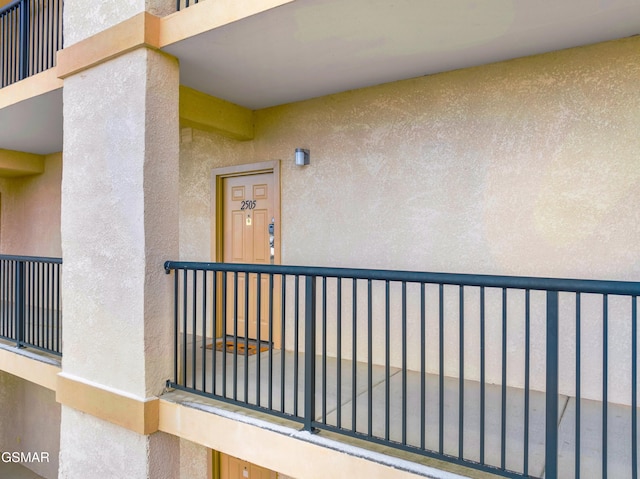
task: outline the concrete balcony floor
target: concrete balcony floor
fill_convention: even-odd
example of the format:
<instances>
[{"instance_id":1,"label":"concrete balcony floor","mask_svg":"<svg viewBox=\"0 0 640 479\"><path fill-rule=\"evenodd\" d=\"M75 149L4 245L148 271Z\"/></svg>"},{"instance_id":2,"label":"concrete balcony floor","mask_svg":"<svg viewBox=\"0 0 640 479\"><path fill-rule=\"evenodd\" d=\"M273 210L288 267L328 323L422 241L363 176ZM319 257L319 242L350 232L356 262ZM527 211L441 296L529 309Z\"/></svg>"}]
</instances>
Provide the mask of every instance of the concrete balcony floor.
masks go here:
<instances>
[{"instance_id":1,"label":"concrete balcony floor","mask_svg":"<svg viewBox=\"0 0 640 479\"><path fill-rule=\"evenodd\" d=\"M327 358L325 368L321 357L316 357L316 420L324 424L368 434L370 416L372 436L385 438L385 423L389 423L389 440L403 444L403 406L406 413L405 440L407 445L421 447L421 373L407 370L406 379L406 405L402 405L403 372L399 369L390 367L388 380L384 366L371 366L371 388L369 388L369 370L366 363L341 360L340 389L338 393L338 361L334 358ZM273 350L246 357L242 354L226 353L226 364L223 364L223 353L204 348L199 340L195 348L188 346L186 368L180 365L181 374L186 378L186 385L202 391L210 393L215 380L215 395L301 417L304 413L304 353L298 353L296 378L296 356L290 351ZM427 450L439 451L440 407L443 415L442 451L447 455L459 457L460 433L463 447L461 458L480 463L480 382L464 380L464 407L461 428L459 409L460 381L455 378L443 377L442 402L440 406L440 377L427 373L425 381L425 426L424 445ZM631 407L608 403L607 477L619 479L632 478L631 435ZM581 399L580 478L602 478L602 402ZM508 387L506 391L505 464L506 469L518 472L524 471L524 453L525 393L523 389ZM484 464L500 467L502 459L502 386L485 384L484 446ZM545 396L543 392L529 391L529 410L528 471L531 477L545 477ZM560 396L558 426L558 477L565 478L575 477L575 429L576 401L574 397ZM323 376L326 376L326 393L323 389ZM270 387L270 362L272 366L272 379ZM215 378L211 374L215 360ZM388 387L389 405L385 404ZM192 368L194 353L196 368Z\"/></svg>"}]
</instances>

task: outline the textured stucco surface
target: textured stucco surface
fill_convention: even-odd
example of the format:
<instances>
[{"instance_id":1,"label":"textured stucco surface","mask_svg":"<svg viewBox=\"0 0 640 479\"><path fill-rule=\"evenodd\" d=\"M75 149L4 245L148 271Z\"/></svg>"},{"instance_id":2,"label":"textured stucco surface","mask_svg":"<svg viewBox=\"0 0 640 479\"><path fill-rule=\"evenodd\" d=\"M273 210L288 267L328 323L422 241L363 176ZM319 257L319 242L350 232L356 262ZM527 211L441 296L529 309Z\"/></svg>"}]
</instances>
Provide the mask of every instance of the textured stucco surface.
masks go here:
<instances>
[{"instance_id":1,"label":"textured stucco surface","mask_svg":"<svg viewBox=\"0 0 640 479\"><path fill-rule=\"evenodd\" d=\"M163 261L177 252L177 197L178 116L178 72L175 60L153 51L140 49L65 80L65 167L62 186L62 242L64 255L63 296L65 316L63 369L67 372L143 398L160 393L170 370L170 333L170 283L162 268ZM106 357L119 358L108 369L103 366ZM92 110L85 109L84 98L92 98Z\"/></svg>"},{"instance_id":2,"label":"textured stucco surface","mask_svg":"<svg viewBox=\"0 0 640 479\"><path fill-rule=\"evenodd\" d=\"M139 49L65 80L65 165L62 184L62 247L65 261L62 286L65 314L63 371L141 400L161 393L171 370L170 340L170 281L163 271L161 262L177 253L178 225L178 68L176 60L153 50ZM62 416L60 477L177 478L179 463L177 439L160 434L143 436L65 407ZM91 98L92 109L86 109L86 98Z\"/></svg>"},{"instance_id":3,"label":"textured stucco surface","mask_svg":"<svg viewBox=\"0 0 640 479\"><path fill-rule=\"evenodd\" d=\"M98 33L134 16L145 11L157 16L163 16L175 12L175 2L164 0L109 0L97 2L88 7L85 0L64 0L65 48L73 44Z\"/></svg>"},{"instance_id":4,"label":"textured stucco surface","mask_svg":"<svg viewBox=\"0 0 640 479\"><path fill-rule=\"evenodd\" d=\"M208 479L207 472L211 468L212 452L209 448L185 439L179 438L180 450L180 479Z\"/></svg>"},{"instance_id":5,"label":"textured stucco surface","mask_svg":"<svg viewBox=\"0 0 640 479\"><path fill-rule=\"evenodd\" d=\"M62 153L57 153L45 156L45 170L43 174L16 178L0 178L0 200L2 205L0 215L0 252L6 254L61 257L60 232L60 218L62 163Z\"/></svg>"},{"instance_id":6,"label":"textured stucco surface","mask_svg":"<svg viewBox=\"0 0 640 479\"><path fill-rule=\"evenodd\" d=\"M59 479L98 477L102 479L141 478L172 479L179 477L179 441L176 437L162 433L156 433L149 436L144 436L67 407L62 406L62 430L71 432L62 435L60 460Z\"/></svg>"},{"instance_id":7,"label":"textured stucco surface","mask_svg":"<svg viewBox=\"0 0 640 479\"><path fill-rule=\"evenodd\" d=\"M618 279L638 279L640 262L634 243L640 235L640 214L635 206L638 199L640 137L636 131L640 116L640 66L637 61L638 37L373 87L255 112L256 140L239 142L195 130L192 143L181 144L181 211L182 257L209 256L209 236L200 233L192 239L191 227L208 220L209 170L214 167L270 159L282 159L283 263L402 268L466 272ZM312 165L304 169L293 166L293 152L296 147L311 148Z\"/></svg>"},{"instance_id":8,"label":"textured stucco surface","mask_svg":"<svg viewBox=\"0 0 640 479\"><path fill-rule=\"evenodd\" d=\"M640 279L640 255L636 246L640 233L640 169L640 134L640 64L637 60L640 38L627 39L357 90L254 112L255 139L244 143L194 129L191 140L181 143L180 186L180 258L187 260L210 260L210 173L214 167L276 159L282 159L282 259L285 264L340 266L492 274L632 280ZM610 400L629 402L628 379L630 374L628 330L611 326L609 349L616 372L610 371ZM583 351L602 351L600 313L601 302L584 298ZM540 342L532 357L532 387L543 387L543 331L544 297L533 305L532 341ZM512 371L523 369L524 314L515 315L509 326L508 360ZM600 353L583 358L584 371L597 371L583 386L585 397L600 397L602 357ZM478 349L477 291L464 300L468 322L464 348ZM491 381L499 381L500 325L498 320L487 332ZM446 375L457 375L458 336L456 323L445 333ZM561 361L568 372L561 377L566 392L573 391L571 367L574 345L561 345ZM561 298L561 331L573 333L572 298ZM297 146L311 149L311 165L302 169L293 165L293 152ZM612 303L611 323L628 321L630 305ZM457 293L453 290L445 301L446 317L457 317ZM515 294L509 301L509 311L523 310L524 298ZM417 339L418 324L411 322L407 337ZM437 326L437 311L431 311L427 319ZM431 304L437 303L437 292L429 292ZM366 354L364 333L358 350ZM492 301L499 316L499 294ZM374 319L374 328L383 327L382 319ZM510 377L510 382L521 385L522 378ZM396 348L391 360L397 364L399 352ZM438 367L435 355L427 361ZM475 378L474 361L468 363ZM379 338L373 348L383 346Z\"/></svg>"},{"instance_id":9,"label":"textured stucco surface","mask_svg":"<svg viewBox=\"0 0 640 479\"><path fill-rule=\"evenodd\" d=\"M48 479L57 479L59 449L60 443L60 406L55 399L55 392L29 382L7 373L0 371L0 441L0 451L9 452L40 453L45 452L49 453L49 462L33 462L25 465L34 472Z\"/></svg>"}]
</instances>

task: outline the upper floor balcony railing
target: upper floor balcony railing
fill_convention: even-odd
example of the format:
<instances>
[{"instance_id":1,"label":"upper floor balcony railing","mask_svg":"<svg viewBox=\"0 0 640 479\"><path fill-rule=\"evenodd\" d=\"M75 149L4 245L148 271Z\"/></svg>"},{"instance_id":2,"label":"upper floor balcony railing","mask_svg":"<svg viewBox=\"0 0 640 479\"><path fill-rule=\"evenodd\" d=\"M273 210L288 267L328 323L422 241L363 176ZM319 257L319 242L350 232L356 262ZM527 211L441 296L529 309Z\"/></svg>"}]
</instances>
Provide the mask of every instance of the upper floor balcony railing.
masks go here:
<instances>
[{"instance_id":1,"label":"upper floor balcony railing","mask_svg":"<svg viewBox=\"0 0 640 479\"><path fill-rule=\"evenodd\" d=\"M60 291L61 268L62 260L58 258L44 258L25 256L0 255L0 338L13 342L18 348L27 347L38 349L58 356L62 355L62 313Z\"/></svg>"},{"instance_id":2,"label":"upper floor balcony railing","mask_svg":"<svg viewBox=\"0 0 640 479\"><path fill-rule=\"evenodd\" d=\"M168 262L164 268L175 275L175 370L168 386L299 422L308 430L324 430L513 478L638 478L638 346L637 307L640 283L375 270L239 264Z\"/></svg>"},{"instance_id":3,"label":"upper floor balcony railing","mask_svg":"<svg viewBox=\"0 0 640 479\"><path fill-rule=\"evenodd\" d=\"M0 9L0 88L4 87L55 66L57 51L63 48L63 0L16 0Z\"/></svg>"},{"instance_id":4,"label":"upper floor balcony railing","mask_svg":"<svg viewBox=\"0 0 640 479\"><path fill-rule=\"evenodd\" d=\"M199 0L176 0L176 7L177 11L179 11L188 7L196 4L199 3Z\"/></svg>"}]
</instances>

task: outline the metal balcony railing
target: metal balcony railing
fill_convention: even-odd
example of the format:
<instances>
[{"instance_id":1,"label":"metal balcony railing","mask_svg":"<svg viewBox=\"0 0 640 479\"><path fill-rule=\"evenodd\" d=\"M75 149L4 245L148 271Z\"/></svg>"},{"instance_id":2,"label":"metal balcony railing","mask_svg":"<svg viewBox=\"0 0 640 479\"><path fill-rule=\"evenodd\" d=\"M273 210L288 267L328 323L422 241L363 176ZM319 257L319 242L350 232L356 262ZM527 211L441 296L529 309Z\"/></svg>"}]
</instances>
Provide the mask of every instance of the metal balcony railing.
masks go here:
<instances>
[{"instance_id":1,"label":"metal balcony railing","mask_svg":"<svg viewBox=\"0 0 640 479\"><path fill-rule=\"evenodd\" d=\"M179 11L182 9L188 8L190 6L198 3L199 0L176 0L176 10Z\"/></svg>"},{"instance_id":2,"label":"metal balcony railing","mask_svg":"<svg viewBox=\"0 0 640 479\"><path fill-rule=\"evenodd\" d=\"M509 477L597 477L636 478L638 473L637 382L637 300L640 283L266 265L166 262L165 271L174 274L175 315L174 374L168 386L301 422L305 430L326 430Z\"/></svg>"},{"instance_id":3,"label":"metal balcony railing","mask_svg":"<svg viewBox=\"0 0 640 479\"><path fill-rule=\"evenodd\" d=\"M16 0L0 9L0 88L4 87L55 66L57 51L63 48L63 0Z\"/></svg>"},{"instance_id":4,"label":"metal balcony railing","mask_svg":"<svg viewBox=\"0 0 640 479\"><path fill-rule=\"evenodd\" d=\"M41 258L37 257L0 255L0 338L16 342L17 347L32 347L58 356L62 355L61 339L62 315L60 292L60 277L62 260L58 258Z\"/></svg>"}]
</instances>

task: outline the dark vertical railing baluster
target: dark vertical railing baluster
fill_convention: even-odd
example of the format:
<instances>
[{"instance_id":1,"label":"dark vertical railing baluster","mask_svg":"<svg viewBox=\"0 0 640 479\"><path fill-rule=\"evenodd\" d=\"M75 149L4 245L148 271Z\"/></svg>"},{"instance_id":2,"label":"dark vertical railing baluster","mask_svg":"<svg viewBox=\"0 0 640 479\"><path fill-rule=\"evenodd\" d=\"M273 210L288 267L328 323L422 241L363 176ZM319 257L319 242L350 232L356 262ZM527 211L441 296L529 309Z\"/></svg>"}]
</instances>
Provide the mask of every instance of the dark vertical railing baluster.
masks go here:
<instances>
[{"instance_id":1,"label":"dark vertical railing baluster","mask_svg":"<svg viewBox=\"0 0 640 479\"><path fill-rule=\"evenodd\" d=\"M524 422L523 469L524 476L528 476L529 462L529 426L530 380L530 290L525 290L525 369L524 414Z\"/></svg>"},{"instance_id":2,"label":"dark vertical railing baluster","mask_svg":"<svg viewBox=\"0 0 640 479\"><path fill-rule=\"evenodd\" d=\"M192 319L191 323L192 329L192 336L191 340L192 356L191 366L192 370L192 387L197 390L196 375L196 361L197 339L197 326L196 322L197 316L197 270L193 270L192 281L193 281L192 288L193 288L192 295Z\"/></svg>"},{"instance_id":3,"label":"dark vertical railing baluster","mask_svg":"<svg viewBox=\"0 0 640 479\"><path fill-rule=\"evenodd\" d=\"M39 276L40 276L38 284L40 287L40 294L38 298L38 305L36 311L37 311L38 319L39 336L36 342L36 345L41 346L44 344L46 331L45 327L45 313L44 309L45 305L46 287L45 283L46 281L46 264L37 264L36 266L39 272ZM26 271L28 271L27 267Z\"/></svg>"},{"instance_id":4,"label":"dark vertical railing baluster","mask_svg":"<svg viewBox=\"0 0 640 479\"><path fill-rule=\"evenodd\" d=\"M26 306L25 313L25 340L31 343L35 343L34 323L35 325L35 314L34 310L35 306L35 291L37 291L37 284L35 281L35 276L34 272L36 267L35 263L30 262L25 266L28 272L26 280L26 298L28 306Z\"/></svg>"},{"instance_id":5,"label":"dark vertical railing baluster","mask_svg":"<svg viewBox=\"0 0 640 479\"><path fill-rule=\"evenodd\" d=\"M390 342L391 338L390 321L390 283L387 279L385 282L385 440L389 441L390 435Z\"/></svg>"},{"instance_id":6,"label":"dark vertical railing baluster","mask_svg":"<svg viewBox=\"0 0 640 479\"><path fill-rule=\"evenodd\" d=\"M316 335L316 277L308 274L305 278L305 393L304 430L309 431L313 431L313 424L315 417L315 395Z\"/></svg>"},{"instance_id":7,"label":"dark vertical railing baluster","mask_svg":"<svg viewBox=\"0 0 640 479\"><path fill-rule=\"evenodd\" d=\"M545 479L557 479L558 475L557 459L558 447L557 421L558 417L558 346L559 342L558 305L558 291L547 291L546 336L546 401L545 410L546 414L545 435Z\"/></svg>"},{"instance_id":8,"label":"dark vertical railing baluster","mask_svg":"<svg viewBox=\"0 0 640 479\"><path fill-rule=\"evenodd\" d=\"M32 28L30 28L29 43L29 48L32 52L36 47L36 18L33 14L29 20L32 24ZM36 70L37 55L31 54L33 55L29 55L29 68L31 72L37 71Z\"/></svg>"},{"instance_id":9,"label":"dark vertical railing baluster","mask_svg":"<svg viewBox=\"0 0 640 479\"><path fill-rule=\"evenodd\" d=\"M403 281L401 289L402 293L401 302L402 302L401 307L402 349L402 402L401 406L402 416L402 444L406 446L407 440L407 299L406 282Z\"/></svg>"},{"instance_id":10,"label":"dark vertical railing baluster","mask_svg":"<svg viewBox=\"0 0 640 479\"><path fill-rule=\"evenodd\" d=\"M217 370L217 346L218 324L218 294L217 296L218 288L218 272L214 270L212 273L212 302L211 313L212 331L211 329L212 343L211 386L213 394L216 395L217 377L218 377ZM226 354L223 347L222 354Z\"/></svg>"},{"instance_id":11,"label":"dark vertical railing baluster","mask_svg":"<svg viewBox=\"0 0 640 479\"><path fill-rule=\"evenodd\" d=\"M233 352L233 399L237 401L238 365L238 354L237 350L238 346L238 315L239 311L238 300L238 272L234 272L234 276L233 280L234 284L233 289L234 296L233 313L233 341L234 345Z\"/></svg>"},{"instance_id":12,"label":"dark vertical railing baluster","mask_svg":"<svg viewBox=\"0 0 640 479\"><path fill-rule=\"evenodd\" d=\"M10 267L10 261L3 261L4 277L4 287L3 296L6 303L4 307L5 311L5 334L8 338L15 339L12 330L12 312L14 308L13 301L10 292L11 285L14 280L11 276Z\"/></svg>"},{"instance_id":13,"label":"dark vertical railing baluster","mask_svg":"<svg viewBox=\"0 0 640 479\"><path fill-rule=\"evenodd\" d=\"M16 294L15 298L16 312L17 330L16 341L18 347L23 347L25 340L25 288L26 284L25 277L25 261L16 261L16 286L15 290Z\"/></svg>"},{"instance_id":14,"label":"dark vertical railing baluster","mask_svg":"<svg viewBox=\"0 0 640 479\"><path fill-rule=\"evenodd\" d=\"M34 265L33 271L34 277L34 282L33 303L31 307L31 310L33 314L31 328L33 330L32 343L37 344L40 342L41 331L40 310L39 308L40 304L41 285L40 278L40 265ZM25 335L25 341L27 334L27 308L25 305L25 321L24 325Z\"/></svg>"},{"instance_id":15,"label":"dark vertical railing baluster","mask_svg":"<svg viewBox=\"0 0 640 479\"><path fill-rule=\"evenodd\" d=\"M248 347L249 323L251 321L249 308L249 296L250 290L249 286L251 277L249 273L245 272L244 318L244 350L243 354L244 358L244 402L248 403L249 376Z\"/></svg>"},{"instance_id":16,"label":"dark vertical railing baluster","mask_svg":"<svg viewBox=\"0 0 640 479\"><path fill-rule=\"evenodd\" d=\"M188 270L184 268L183 281L182 295L183 303L183 313L182 324L183 328L182 333L183 337L182 352L182 377L183 385L187 387L187 331L188 333L187 324L188 317L187 312L187 306L188 292L187 288L188 282Z\"/></svg>"},{"instance_id":17,"label":"dark vertical railing baluster","mask_svg":"<svg viewBox=\"0 0 640 479\"><path fill-rule=\"evenodd\" d=\"M486 382L485 369L485 288L480 286L480 446L479 454L480 458L480 464L485 464L485 386Z\"/></svg>"},{"instance_id":18,"label":"dark vertical railing baluster","mask_svg":"<svg viewBox=\"0 0 640 479\"><path fill-rule=\"evenodd\" d=\"M604 293L603 298L603 386L602 417L602 476L603 478L607 477L608 435L608 351L608 295Z\"/></svg>"},{"instance_id":19,"label":"dark vertical railing baluster","mask_svg":"<svg viewBox=\"0 0 640 479\"><path fill-rule=\"evenodd\" d=\"M26 289L25 291L25 302L24 325L24 334L25 342L29 341L34 344L38 344L40 339L39 320L39 294L38 296L40 283L39 273L40 265L35 264L25 263L25 285L28 289L28 272L30 267L33 266L34 275L33 290L33 303L30 308L28 306L27 302L28 298ZM29 308L33 314L29 317ZM31 331L31 337L28 336Z\"/></svg>"},{"instance_id":20,"label":"dark vertical railing baluster","mask_svg":"<svg viewBox=\"0 0 640 479\"><path fill-rule=\"evenodd\" d=\"M506 288L502 288L502 350L501 359L502 363L501 396L501 454L500 467L504 470L506 466L506 430L507 386L507 292Z\"/></svg>"},{"instance_id":21,"label":"dark vertical railing baluster","mask_svg":"<svg viewBox=\"0 0 640 479\"><path fill-rule=\"evenodd\" d=\"M56 289L56 352L60 353L62 352L61 347L62 332L61 331L61 316L60 293L61 267L61 266L57 264L56 267L57 282Z\"/></svg>"},{"instance_id":22,"label":"dark vertical railing baluster","mask_svg":"<svg viewBox=\"0 0 640 479\"><path fill-rule=\"evenodd\" d=\"M40 318L42 333L38 346L42 347L46 347L49 330L47 326L47 295L49 280L49 265L45 263L40 265L42 281L42 298L40 298Z\"/></svg>"},{"instance_id":23,"label":"dark vertical railing baluster","mask_svg":"<svg viewBox=\"0 0 640 479\"><path fill-rule=\"evenodd\" d=\"M461 460L464 455L464 287L459 285L459 397L458 401L459 415L458 421L459 425L458 437L459 441L458 448L458 456Z\"/></svg>"},{"instance_id":24,"label":"dark vertical railing baluster","mask_svg":"<svg viewBox=\"0 0 640 479\"><path fill-rule=\"evenodd\" d=\"M632 322L631 326L632 330L632 336L631 340L632 344L632 368L631 375L632 395L631 399L632 413L632 428L631 432L632 454L632 479L638 479L638 456L637 452L638 446L637 421L637 409L638 405L637 398L637 297L632 295Z\"/></svg>"},{"instance_id":25,"label":"dark vertical railing baluster","mask_svg":"<svg viewBox=\"0 0 640 479\"><path fill-rule=\"evenodd\" d=\"M53 49L55 30L55 21L56 23L55 15L55 11L54 6L55 0L52 0L49 5L49 11L48 34L48 56L49 56L47 68L53 67L55 62L54 55L55 53Z\"/></svg>"},{"instance_id":26,"label":"dark vertical railing baluster","mask_svg":"<svg viewBox=\"0 0 640 479\"><path fill-rule=\"evenodd\" d=\"M581 436L581 346L581 297L579 292L575 294L576 310L576 367L575 372L576 376L575 393L576 408L575 419L575 455L574 459L575 465L575 479L579 479L581 466L580 464Z\"/></svg>"},{"instance_id":27,"label":"dark vertical railing baluster","mask_svg":"<svg viewBox=\"0 0 640 479\"><path fill-rule=\"evenodd\" d=\"M352 387L351 392L352 414L352 431L357 431L357 400L356 402L357 394L357 279L352 277Z\"/></svg>"},{"instance_id":28,"label":"dark vertical railing baluster","mask_svg":"<svg viewBox=\"0 0 640 479\"><path fill-rule=\"evenodd\" d=\"M36 301L32 308L34 314L32 326L35 332L35 335L32 342L36 345L42 344L44 331L43 326L43 316L42 312L44 289L43 272L44 264L33 264L36 274L36 278L35 282L36 296L35 294ZM28 325L27 318L28 306L25 300L25 339ZM25 263L25 280L29 279L28 278L27 274L29 270L30 263ZM27 298L25 293L25 299Z\"/></svg>"},{"instance_id":29,"label":"dark vertical railing baluster","mask_svg":"<svg viewBox=\"0 0 640 479\"><path fill-rule=\"evenodd\" d=\"M222 396L226 398L227 396L227 323L228 319L227 312L227 298L228 290L227 292L228 273L223 271L221 275L222 283L222 290L221 294L222 308L221 323L222 321L222 336L221 340L222 352L221 358L222 362Z\"/></svg>"},{"instance_id":30,"label":"dark vertical railing baluster","mask_svg":"<svg viewBox=\"0 0 640 479\"><path fill-rule=\"evenodd\" d=\"M10 285L13 280L10 275L9 261L2 261L3 269L3 298L5 303L4 306L4 316L3 316L5 327L5 333L4 333L7 338L12 338L11 317L11 313L13 306L11 297L9 293L10 289Z\"/></svg>"},{"instance_id":31,"label":"dark vertical railing baluster","mask_svg":"<svg viewBox=\"0 0 640 479\"><path fill-rule=\"evenodd\" d=\"M35 307L36 317L37 318L36 327L38 332L36 342L36 344L42 344L43 339L44 335L43 316L44 316L43 312L44 286L44 264L39 264L36 266L37 274L37 282L36 284L40 286L40 291L37 295L37 303Z\"/></svg>"},{"instance_id":32,"label":"dark vertical railing baluster","mask_svg":"<svg viewBox=\"0 0 640 479\"><path fill-rule=\"evenodd\" d=\"M281 412L285 412L285 382L286 374L285 376L286 366L285 358L286 324L286 316L285 312L286 308L286 280L287 276L283 273L282 277L281 294L281 367L280 390Z\"/></svg>"},{"instance_id":33,"label":"dark vertical railing baluster","mask_svg":"<svg viewBox=\"0 0 640 479\"><path fill-rule=\"evenodd\" d=\"M49 263L43 263L42 266L43 276L42 276L44 285L43 287L44 295L41 301L42 305L42 314L43 334L41 342L37 346L45 349L49 349L49 286L49 282L51 274L50 270ZM30 260L28 263L30 267L35 263ZM27 276L27 281L29 281L29 276ZM28 287L27 289L27 298L28 296Z\"/></svg>"},{"instance_id":34,"label":"dark vertical railing baluster","mask_svg":"<svg viewBox=\"0 0 640 479\"><path fill-rule=\"evenodd\" d=\"M7 273L6 296L8 302L7 307L8 318L7 322L8 326L8 336L12 339L16 339L15 309L14 291L15 283L15 261L7 261L6 264Z\"/></svg>"},{"instance_id":35,"label":"dark vertical railing baluster","mask_svg":"<svg viewBox=\"0 0 640 479\"><path fill-rule=\"evenodd\" d=\"M20 81L28 76L28 58L29 46L28 42L29 22L30 15L29 10L29 4L28 0L22 0L20 4L20 46L19 69L20 70L19 77Z\"/></svg>"},{"instance_id":36,"label":"dark vertical railing baluster","mask_svg":"<svg viewBox=\"0 0 640 479\"><path fill-rule=\"evenodd\" d=\"M425 283L420 283L420 327L421 331L420 336L421 340L420 379L421 400L420 407L420 448L425 450L426 434L426 324Z\"/></svg>"},{"instance_id":37,"label":"dark vertical railing baluster","mask_svg":"<svg viewBox=\"0 0 640 479\"><path fill-rule=\"evenodd\" d=\"M16 283L16 262L12 260L9 264L10 276L11 280L9 284L9 297L12 302L12 307L10 311L11 336L14 340L18 341L18 327L16 319L17 315L16 311L17 305L15 297Z\"/></svg>"},{"instance_id":38,"label":"dark vertical railing baluster","mask_svg":"<svg viewBox=\"0 0 640 479\"><path fill-rule=\"evenodd\" d=\"M373 364L373 323L372 300L372 281L370 278L367 283L368 288L367 291L367 305L368 309L367 314L367 334L368 356L367 367L368 371L367 380L368 387L367 391L368 397L368 435L370 438L373 434L373 374L372 370Z\"/></svg>"},{"instance_id":39,"label":"dark vertical railing baluster","mask_svg":"<svg viewBox=\"0 0 640 479\"><path fill-rule=\"evenodd\" d=\"M13 83L16 79L15 65L16 61L16 57L18 54L19 45L15 39L15 34L17 30L15 27L16 18L18 14L17 9L12 12L9 18L8 25L8 33L10 40L10 50L8 53L9 64L8 69L9 72L8 77L8 84Z\"/></svg>"},{"instance_id":40,"label":"dark vertical railing baluster","mask_svg":"<svg viewBox=\"0 0 640 479\"><path fill-rule=\"evenodd\" d=\"M207 345L207 331L206 327L207 319L207 271L203 269L202 274L202 341L201 347L202 351L201 366L202 391L206 392L206 367ZM215 349L213 349L211 353L215 354Z\"/></svg>"},{"instance_id":41,"label":"dark vertical railing baluster","mask_svg":"<svg viewBox=\"0 0 640 479\"><path fill-rule=\"evenodd\" d=\"M327 407L327 277L323 275L322 280L322 420L323 424L326 424Z\"/></svg>"},{"instance_id":42,"label":"dark vertical railing baluster","mask_svg":"<svg viewBox=\"0 0 640 479\"><path fill-rule=\"evenodd\" d=\"M294 282L294 356L294 416L298 417L298 407L299 393L298 389L299 383L298 375L299 365L299 306L300 308L299 299L299 276L296 274Z\"/></svg>"},{"instance_id":43,"label":"dark vertical railing baluster","mask_svg":"<svg viewBox=\"0 0 640 479\"><path fill-rule=\"evenodd\" d=\"M45 14L40 5L38 9L39 29L39 43L38 48L33 53L37 55L38 59L39 69L38 67L37 72L43 71L45 67L45 54L44 56L46 38L45 37Z\"/></svg>"},{"instance_id":44,"label":"dark vertical railing baluster","mask_svg":"<svg viewBox=\"0 0 640 479\"><path fill-rule=\"evenodd\" d=\"M269 273L269 285L268 302L269 306L268 329L268 339L269 343L268 358L269 365L268 366L268 408L273 410L273 359L274 339L273 335L274 307L274 298L273 294L274 286L274 277L273 273Z\"/></svg>"},{"instance_id":45,"label":"dark vertical railing baluster","mask_svg":"<svg viewBox=\"0 0 640 479\"><path fill-rule=\"evenodd\" d=\"M256 320L257 327L256 336L257 343L256 354L256 403L259 407L261 403L260 399L261 393L261 349L262 345L261 330L262 319L261 314L262 307L261 286L262 276L261 278L261 273L257 273L257 278L256 305L257 309L256 313L257 317Z\"/></svg>"},{"instance_id":46,"label":"dark vertical railing baluster","mask_svg":"<svg viewBox=\"0 0 640 479\"><path fill-rule=\"evenodd\" d=\"M44 310L45 318L45 348L50 350L51 328L50 320L51 304L51 296L50 292L51 286L51 268L49 262L46 265L46 280L47 282L45 288L45 312Z\"/></svg>"},{"instance_id":47,"label":"dark vertical railing baluster","mask_svg":"<svg viewBox=\"0 0 640 479\"><path fill-rule=\"evenodd\" d=\"M178 271L174 271L174 382L179 383L178 373L179 343L179 293L178 284L179 276Z\"/></svg>"},{"instance_id":48,"label":"dark vertical railing baluster","mask_svg":"<svg viewBox=\"0 0 640 479\"><path fill-rule=\"evenodd\" d=\"M336 393L337 397L337 427L340 428L342 423L341 419L342 407L341 394L342 370L341 366L342 352L342 341L341 343L342 335L342 287L341 278L337 277L337 316L336 320L337 330L336 338L337 350L337 389Z\"/></svg>"},{"instance_id":49,"label":"dark vertical railing baluster","mask_svg":"<svg viewBox=\"0 0 640 479\"><path fill-rule=\"evenodd\" d=\"M439 283L439 453L443 455L444 447L444 285Z\"/></svg>"}]
</instances>

